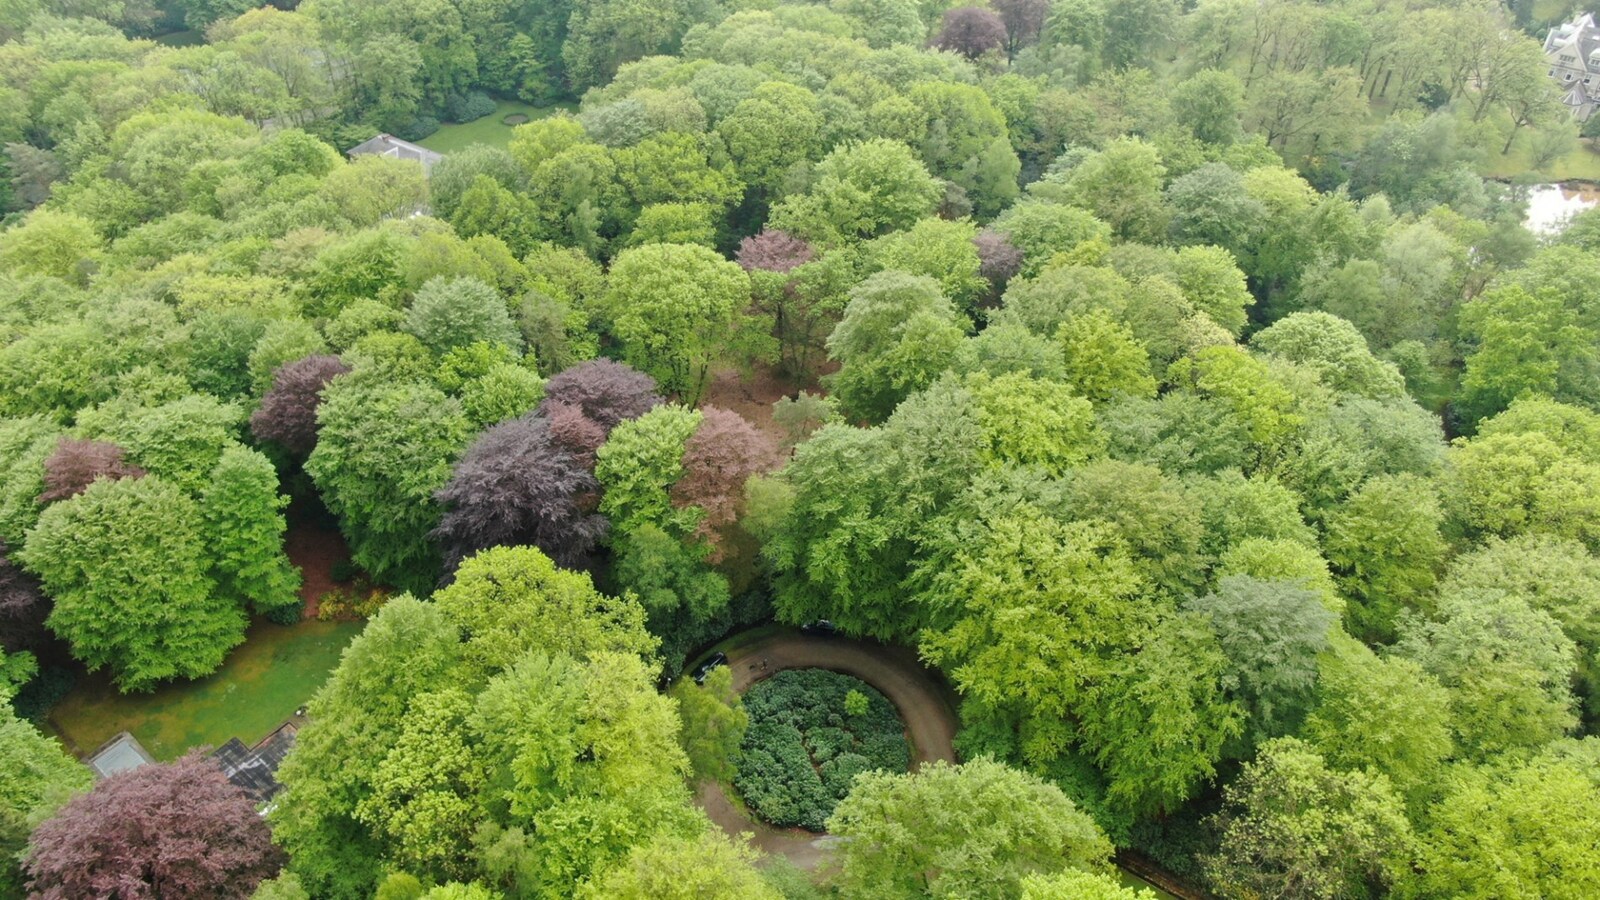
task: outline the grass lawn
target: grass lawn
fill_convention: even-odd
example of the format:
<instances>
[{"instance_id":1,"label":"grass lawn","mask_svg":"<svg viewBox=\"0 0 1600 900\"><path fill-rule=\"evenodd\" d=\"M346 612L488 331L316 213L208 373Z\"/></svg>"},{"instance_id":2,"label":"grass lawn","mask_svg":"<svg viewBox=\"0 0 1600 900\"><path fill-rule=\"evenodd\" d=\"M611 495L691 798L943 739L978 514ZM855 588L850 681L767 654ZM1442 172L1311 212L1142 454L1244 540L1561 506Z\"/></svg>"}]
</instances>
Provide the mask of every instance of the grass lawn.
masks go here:
<instances>
[{"instance_id":1,"label":"grass lawn","mask_svg":"<svg viewBox=\"0 0 1600 900\"><path fill-rule=\"evenodd\" d=\"M1580 140L1578 147L1538 172L1545 181L1558 181L1576 179L1600 181L1600 154L1591 149L1588 141ZM1533 171L1530 155L1531 135L1524 134L1519 136L1510 153L1506 155L1491 154L1486 161L1484 175L1492 177L1511 177Z\"/></svg>"},{"instance_id":2,"label":"grass lawn","mask_svg":"<svg viewBox=\"0 0 1600 900\"><path fill-rule=\"evenodd\" d=\"M203 31L192 29L167 33L154 38L155 42L167 46L180 47L195 46L205 43L205 37Z\"/></svg>"},{"instance_id":3,"label":"grass lawn","mask_svg":"<svg viewBox=\"0 0 1600 900\"><path fill-rule=\"evenodd\" d=\"M236 736L249 745L267 735L311 697L337 663L343 649L362 627L360 622L325 622L310 620L288 627L260 621L250 629L245 643L231 653L220 670L205 679L168 685L148 694L121 695L104 675L87 676L49 714L48 721L72 750L87 755L119 731L130 731L157 760L172 760L198 744L217 746Z\"/></svg>"},{"instance_id":4,"label":"grass lawn","mask_svg":"<svg viewBox=\"0 0 1600 900\"><path fill-rule=\"evenodd\" d=\"M444 125L436 132L418 143L422 146L440 153L448 153L476 143L482 143L500 147L506 146L511 138L513 126L505 124L503 120L508 115L519 114L527 116L531 120L551 115L561 110L576 110L577 103L560 103L542 107L537 107L517 101L499 100L496 105L495 112L468 123Z\"/></svg>"}]
</instances>

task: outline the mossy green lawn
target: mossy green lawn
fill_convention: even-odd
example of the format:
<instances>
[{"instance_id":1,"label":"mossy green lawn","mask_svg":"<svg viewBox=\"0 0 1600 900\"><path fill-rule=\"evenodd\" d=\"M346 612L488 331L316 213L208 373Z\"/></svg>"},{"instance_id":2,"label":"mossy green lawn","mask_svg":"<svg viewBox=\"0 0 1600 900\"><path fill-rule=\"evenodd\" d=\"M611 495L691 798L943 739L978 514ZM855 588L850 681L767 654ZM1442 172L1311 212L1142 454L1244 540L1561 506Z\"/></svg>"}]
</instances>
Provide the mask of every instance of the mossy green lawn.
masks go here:
<instances>
[{"instance_id":1,"label":"mossy green lawn","mask_svg":"<svg viewBox=\"0 0 1600 900\"><path fill-rule=\"evenodd\" d=\"M504 148L510 141L514 126L503 122L507 116L518 114L526 116L531 120L545 117L563 110L576 110L576 103L561 103L538 107L516 101L499 100L494 112L471 122L445 125L433 134L417 143L422 146L440 153L451 153L477 142Z\"/></svg>"},{"instance_id":2,"label":"mossy green lawn","mask_svg":"<svg viewBox=\"0 0 1600 900\"><path fill-rule=\"evenodd\" d=\"M121 695L102 674L86 677L49 713L48 722L75 752L88 755L119 731L130 731L157 760L173 760L195 745L218 746L234 736L251 745L272 731L309 699L336 665L344 648L361 629L363 623L307 621L287 627L262 621L251 627L245 643L233 651L218 671L201 680L166 685L149 694Z\"/></svg>"}]
</instances>

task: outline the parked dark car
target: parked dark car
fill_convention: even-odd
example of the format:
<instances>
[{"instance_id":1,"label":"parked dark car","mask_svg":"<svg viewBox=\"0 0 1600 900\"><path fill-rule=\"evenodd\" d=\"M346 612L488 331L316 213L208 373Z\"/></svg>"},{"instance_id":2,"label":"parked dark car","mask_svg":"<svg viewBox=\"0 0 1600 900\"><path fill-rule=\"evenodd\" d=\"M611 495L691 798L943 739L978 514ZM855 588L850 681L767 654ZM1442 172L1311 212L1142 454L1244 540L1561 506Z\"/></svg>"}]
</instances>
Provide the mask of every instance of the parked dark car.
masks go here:
<instances>
[{"instance_id":1,"label":"parked dark car","mask_svg":"<svg viewBox=\"0 0 1600 900\"><path fill-rule=\"evenodd\" d=\"M702 685L711 671L717 667L726 665L728 661L726 655L721 652L716 652L709 657L699 666L695 669L692 676L696 684Z\"/></svg>"},{"instance_id":2,"label":"parked dark car","mask_svg":"<svg viewBox=\"0 0 1600 900\"><path fill-rule=\"evenodd\" d=\"M813 622L802 625L800 629L802 633L809 635L820 636L834 636L839 633L839 629L831 621L825 620L818 620Z\"/></svg>"}]
</instances>

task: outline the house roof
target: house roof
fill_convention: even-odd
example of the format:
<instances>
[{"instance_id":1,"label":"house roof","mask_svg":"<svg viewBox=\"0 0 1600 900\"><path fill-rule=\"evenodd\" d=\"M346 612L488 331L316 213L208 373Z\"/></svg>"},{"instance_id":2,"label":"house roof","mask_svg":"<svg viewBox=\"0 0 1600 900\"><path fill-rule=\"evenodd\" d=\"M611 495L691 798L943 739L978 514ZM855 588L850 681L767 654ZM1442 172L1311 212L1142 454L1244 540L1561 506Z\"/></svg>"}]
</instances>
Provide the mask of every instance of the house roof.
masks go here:
<instances>
[{"instance_id":1,"label":"house roof","mask_svg":"<svg viewBox=\"0 0 1600 900\"><path fill-rule=\"evenodd\" d=\"M255 746L247 748L238 738L232 738L211 754L227 778L258 803L267 801L282 788L275 778L276 771L293 745L297 728L293 723L285 723Z\"/></svg>"},{"instance_id":2,"label":"house roof","mask_svg":"<svg viewBox=\"0 0 1600 900\"><path fill-rule=\"evenodd\" d=\"M1600 51L1600 26L1596 25L1592 14L1584 14L1571 22L1565 23L1552 30L1547 36L1544 47L1547 57L1563 49L1576 58L1569 64L1578 67L1595 68L1600 61L1596 58Z\"/></svg>"},{"instance_id":3,"label":"house roof","mask_svg":"<svg viewBox=\"0 0 1600 900\"><path fill-rule=\"evenodd\" d=\"M441 154L427 149L418 145L395 137L386 133L382 133L350 149L347 153L352 157L363 155L379 155L393 158L412 160L421 163L426 170L444 158Z\"/></svg>"}]
</instances>

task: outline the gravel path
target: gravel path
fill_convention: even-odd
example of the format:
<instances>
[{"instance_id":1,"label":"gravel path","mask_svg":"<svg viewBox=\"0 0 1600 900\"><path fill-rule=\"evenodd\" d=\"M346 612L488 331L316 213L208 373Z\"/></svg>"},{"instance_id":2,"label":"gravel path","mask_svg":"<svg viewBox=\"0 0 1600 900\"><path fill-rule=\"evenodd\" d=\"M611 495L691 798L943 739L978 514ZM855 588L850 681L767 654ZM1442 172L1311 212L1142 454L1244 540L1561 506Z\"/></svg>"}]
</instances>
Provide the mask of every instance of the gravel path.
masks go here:
<instances>
[{"instance_id":1,"label":"gravel path","mask_svg":"<svg viewBox=\"0 0 1600 900\"><path fill-rule=\"evenodd\" d=\"M811 636L792 629L777 629L726 651L736 690L742 693L756 682L785 669L822 668L851 675L875 687L894 704L906 725L912 748L913 769L930 759L956 763L953 742L958 723L951 697L935 673L923 666L914 651L841 637ZM798 828L780 829L754 818L716 782L704 782L698 786L696 800L713 822L729 835L749 834L751 844L765 854L785 856L800 869L814 870L827 865L835 838ZM1124 875L1125 884L1158 890L1157 897L1200 898L1200 894L1178 883L1142 856L1118 860L1124 872L1138 872L1153 883Z\"/></svg>"},{"instance_id":2,"label":"gravel path","mask_svg":"<svg viewBox=\"0 0 1600 900\"><path fill-rule=\"evenodd\" d=\"M735 689L742 693L759 680L786 669L823 668L856 677L882 692L895 706L905 724L912 749L913 768L928 760L956 761L953 745L957 724L956 716L936 675L921 664L913 651L840 637L811 636L794 630L780 630L727 651ZM740 805L728 797L719 783L707 782L698 786L697 801L711 820L729 834L750 833L752 845L765 853L784 855L802 869L814 869L826 860L832 838L797 828L782 830L752 818Z\"/></svg>"}]
</instances>

